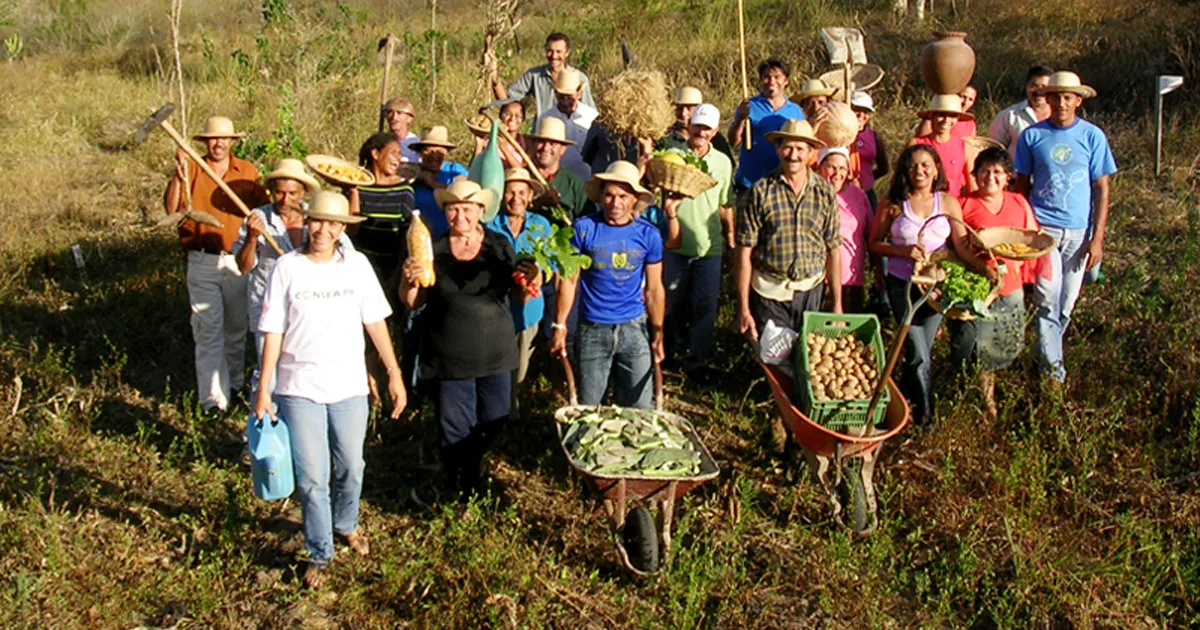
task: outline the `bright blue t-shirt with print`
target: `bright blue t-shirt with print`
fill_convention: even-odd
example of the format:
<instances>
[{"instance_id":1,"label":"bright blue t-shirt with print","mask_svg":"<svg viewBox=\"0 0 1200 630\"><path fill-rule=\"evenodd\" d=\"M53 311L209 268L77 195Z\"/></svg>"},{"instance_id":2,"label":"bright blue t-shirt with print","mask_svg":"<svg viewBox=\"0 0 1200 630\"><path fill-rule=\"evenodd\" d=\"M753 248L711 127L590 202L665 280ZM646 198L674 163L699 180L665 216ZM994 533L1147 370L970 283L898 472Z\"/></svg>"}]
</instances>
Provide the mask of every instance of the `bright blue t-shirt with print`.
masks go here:
<instances>
[{"instance_id":1,"label":"bright blue t-shirt with print","mask_svg":"<svg viewBox=\"0 0 1200 630\"><path fill-rule=\"evenodd\" d=\"M432 239L436 239L449 231L449 224L444 214L437 204L432 189L418 182L413 185L414 200L416 209L420 210L431 232ZM445 161L436 178L439 183L449 185L459 176L469 176L469 171L463 165L450 161Z\"/></svg>"},{"instance_id":2,"label":"bright blue t-shirt with print","mask_svg":"<svg viewBox=\"0 0 1200 630\"><path fill-rule=\"evenodd\" d=\"M1083 229L1089 227L1092 200L1091 185L1093 181L1117 172L1117 167L1105 134L1096 126L1082 119L1077 119L1068 127L1057 127L1047 120L1027 128L1019 137L1014 163L1015 172L1032 178L1029 200L1039 224L1062 229Z\"/></svg>"},{"instance_id":3,"label":"bright blue t-shirt with print","mask_svg":"<svg viewBox=\"0 0 1200 630\"><path fill-rule=\"evenodd\" d=\"M761 95L749 98L749 117L752 135L752 148L749 152L743 146L739 154L737 171L734 182L747 189L761 178L779 166L779 161L775 145L766 139L766 134L780 130L787 120L804 120L805 116L800 106L789 100L778 110L773 109L768 99Z\"/></svg>"},{"instance_id":4,"label":"bright blue t-shirt with print","mask_svg":"<svg viewBox=\"0 0 1200 630\"><path fill-rule=\"evenodd\" d=\"M525 215L525 223L519 235L513 235L506 215L501 211L485 226L490 230L505 236L512 245L519 259L521 255L531 253L534 247L534 239L546 239L550 237L551 227L550 221L540 215L528 212ZM540 292L537 297L532 297L523 304L518 300L510 300L510 305L517 333L540 323L544 315L544 298Z\"/></svg>"},{"instance_id":5,"label":"bright blue t-shirt with print","mask_svg":"<svg viewBox=\"0 0 1200 630\"><path fill-rule=\"evenodd\" d=\"M591 267L581 273L578 289L578 301L581 320L597 324L618 324L631 321L645 314L643 291L644 265L661 263L663 256L663 241L658 229L648 221L638 218L622 226L612 226L605 223L601 213L594 213L577 219L573 225L574 233L572 244L578 251L593 258Z\"/></svg>"}]
</instances>

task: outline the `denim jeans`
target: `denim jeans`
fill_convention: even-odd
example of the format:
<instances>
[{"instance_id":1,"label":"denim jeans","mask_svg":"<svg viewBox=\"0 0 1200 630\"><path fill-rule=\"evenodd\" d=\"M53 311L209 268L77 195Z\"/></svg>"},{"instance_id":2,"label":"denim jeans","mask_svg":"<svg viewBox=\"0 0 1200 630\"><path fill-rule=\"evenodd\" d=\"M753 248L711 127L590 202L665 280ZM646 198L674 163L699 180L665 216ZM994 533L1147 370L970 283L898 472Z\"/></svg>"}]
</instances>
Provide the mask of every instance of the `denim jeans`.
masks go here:
<instances>
[{"instance_id":1,"label":"denim jeans","mask_svg":"<svg viewBox=\"0 0 1200 630\"><path fill-rule=\"evenodd\" d=\"M714 332L718 309L718 299L721 275L721 256L686 257L666 252L664 258L664 280L666 291L666 330L667 356L677 355L687 368L702 365L711 357L714 346Z\"/></svg>"},{"instance_id":2,"label":"denim jeans","mask_svg":"<svg viewBox=\"0 0 1200 630\"><path fill-rule=\"evenodd\" d=\"M931 360L932 346L943 317L927 305L923 305L915 312L905 343L904 369L900 381L900 389L911 405L913 418L920 423L931 419L933 409L931 371ZM903 321L908 309L905 293L908 282L890 275L885 279L892 310L898 321ZM914 301L919 298L920 291L914 286L911 294Z\"/></svg>"},{"instance_id":3,"label":"denim jeans","mask_svg":"<svg viewBox=\"0 0 1200 630\"><path fill-rule=\"evenodd\" d=\"M576 336L578 363L578 395L580 404L598 405L603 403L611 373L613 382L612 405L652 409L652 358L645 314L633 320L619 324L596 324L580 320Z\"/></svg>"},{"instance_id":4,"label":"denim jeans","mask_svg":"<svg viewBox=\"0 0 1200 630\"><path fill-rule=\"evenodd\" d=\"M1070 316L1080 294L1085 272L1087 242L1085 229L1067 230L1044 226L1043 230L1055 239L1056 245L1048 255L1052 268L1051 279L1038 278L1036 286L1038 303L1037 318L1039 358L1047 375L1059 382L1065 381L1066 375L1063 351L1063 338L1070 321Z\"/></svg>"},{"instance_id":5,"label":"denim jeans","mask_svg":"<svg viewBox=\"0 0 1200 630\"><path fill-rule=\"evenodd\" d=\"M302 508L305 546L314 564L323 565L328 563L334 555L333 532L346 535L358 528L359 505L364 471L363 449L369 411L367 396L359 396L328 404L319 404L305 398L276 395L279 414L290 430L297 490Z\"/></svg>"}]
</instances>

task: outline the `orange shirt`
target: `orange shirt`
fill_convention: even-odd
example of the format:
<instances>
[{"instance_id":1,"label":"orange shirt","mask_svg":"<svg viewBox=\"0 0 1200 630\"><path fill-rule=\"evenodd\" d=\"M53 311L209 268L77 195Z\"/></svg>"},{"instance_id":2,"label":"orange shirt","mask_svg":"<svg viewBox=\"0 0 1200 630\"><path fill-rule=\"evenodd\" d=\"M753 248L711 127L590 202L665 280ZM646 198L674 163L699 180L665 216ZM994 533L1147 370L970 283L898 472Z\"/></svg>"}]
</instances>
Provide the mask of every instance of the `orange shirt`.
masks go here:
<instances>
[{"instance_id":1,"label":"orange shirt","mask_svg":"<svg viewBox=\"0 0 1200 630\"><path fill-rule=\"evenodd\" d=\"M1024 196L1005 190L1001 207L997 213L993 214L979 197L977 192L960 198L963 222L976 230L992 227L1009 227L1031 229L1038 229L1036 223L1032 225L1027 223L1031 213L1028 209L1028 203ZM1022 262L998 257L1006 265L1007 271L1001 282L1000 296L1007 296L1022 289Z\"/></svg>"},{"instance_id":2,"label":"orange shirt","mask_svg":"<svg viewBox=\"0 0 1200 630\"><path fill-rule=\"evenodd\" d=\"M179 227L179 236L182 247L188 250L231 251L245 217L233 202L208 175L201 172L198 165L189 160L188 175L191 190L192 208L210 214L223 224L223 228L216 228L189 220L182 222ZM269 203L269 198L265 190L258 184L259 174L254 165L247 161L231 156L229 168L222 179L250 209Z\"/></svg>"}]
</instances>

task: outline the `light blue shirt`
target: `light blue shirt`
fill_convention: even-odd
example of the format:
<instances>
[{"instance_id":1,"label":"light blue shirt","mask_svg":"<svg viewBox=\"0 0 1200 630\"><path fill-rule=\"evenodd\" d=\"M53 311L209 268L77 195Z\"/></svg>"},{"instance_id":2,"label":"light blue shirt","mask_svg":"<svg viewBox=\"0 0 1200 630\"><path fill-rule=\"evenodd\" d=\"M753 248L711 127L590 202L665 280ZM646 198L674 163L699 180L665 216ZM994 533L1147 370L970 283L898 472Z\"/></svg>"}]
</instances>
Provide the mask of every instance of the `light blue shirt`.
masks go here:
<instances>
[{"instance_id":1,"label":"light blue shirt","mask_svg":"<svg viewBox=\"0 0 1200 630\"><path fill-rule=\"evenodd\" d=\"M535 239L549 239L552 229L550 221L541 215L525 212L525 223L519 235L512 235L506 213L500 212L485 226L490 230L502 235L511 243L520 261L522 254L527 254L533 251ZM544 297L540 294L536 297L532 297L522 304L520 300L509 300L516 331L519 332L540 323L544 315Z\"/></svg>"},{"instance_id":2,"label":"light blue shirt","mask_svg":"<svg viewBox=\"0 0 1200 630\"><path fill-rule=\"evenodd\" d=\"M620 324L631 321L645 314L643 291L645 265L661 263L663 256L663 240L658 228L644 218L637 218L622 226L612 226L605 223L601 212L579 218L574 222L572 244L579 252L593 258L590 268L581 272L578 288L579 312L581 321L604 325Z\"/></svg>"},{"instance_id":3,"label":"light blue shirt","mask_svg":"<svg viewBox=\"0 0 1200 630\"><path fill-rule=\"evenodd\" d=\"M1017 146L1014 162L1015 172L1032 178L1029 200L1037 220L1041 225L1063 229L1084 229L1089 227L1092 201L1092 182L1117 172L1117 167L1105 134L1096 126L1082 119L1077 119L1069 127L1057 127L1047 120L1031 126L1021 133Z\"/></svg>"},{"instance_id":4,"label":"light blue shirt","mask_svg":"<svg viewBox=\"0 0 1200 630\"><path fill-rule=\"evenodd\" d=\"M752 150L746 151L743 145L738 158L738 170L735 176L735 182L746 189L780 165L775 145L766 139L766 134L780 130L787 120L804 120L805 116L800 106L788 99L778 110L773 109L768 99L761 95L749 98L749 117L751 129Z\"/></svg>"}]
</instances>

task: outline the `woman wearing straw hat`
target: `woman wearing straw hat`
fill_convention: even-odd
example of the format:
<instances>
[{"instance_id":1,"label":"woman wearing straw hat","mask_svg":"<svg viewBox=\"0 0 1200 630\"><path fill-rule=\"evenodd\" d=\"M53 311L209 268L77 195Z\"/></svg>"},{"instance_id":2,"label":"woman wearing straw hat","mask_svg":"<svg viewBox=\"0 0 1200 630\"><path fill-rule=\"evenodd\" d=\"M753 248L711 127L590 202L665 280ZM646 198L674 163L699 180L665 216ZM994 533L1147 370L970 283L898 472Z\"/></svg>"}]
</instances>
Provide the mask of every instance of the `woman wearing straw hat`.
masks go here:
<instances>
[{"instance_id":1,"label":"woman wearing straw hat","mask_svg":"<svg viewBox=\"0 0 1200 630\"><path fill-rule=\"evenodd\" d=\"M820 175L829 182L836 192L840 223L841 246L840 257L843 311L849 313L866 313L866 279L867 241L873 216L869 200L863 190L850 180L850 152L844 146L820 149L817 154L817 163ZM883 277L879 257L871 257L877 283L881 286ZM832 311L832 305L827 303L827 309Z\"/></svg>"},{"instance_id":2,"label":"woman wearing straw hat","mask_svg":"<svg viewBox=\"0 0 1200 630\"><path fill-rule=\"evenodd\" d=\"M958 94L961 102L961 111L968 114L977 100L978 92L973 82L969 82ZM961 119L956 122L951 132L952 137L969 138L977 134L976 120L972 119ZM922 118L914 132L914 136L923 136L931 134L934 128L931 118Z\"/></svg>"},{"instance_id":3,"label":"woman wearing straw hat","mask_svg":"<svg viewBox=\"0 0 1200 630\"><path fill-rule=\"evenodd\" d=\"M364 468L363 447L368 417L368 390L363 331L364 327L388 371L393 420L399 417L406 404L406 393L385 321L391 310L366 257L339 244L346 225L364 220L350 214L346 197L334 191L317 192L308 210L308 236L303 246L279 259L269 281L258 329L265 334L262 366L264 374L276 374L275 412L269 388L259 387L253 411L258 418L282 419L290 430L297 488L303 514L305 544L310 563L304 578L307 585L317 589L325 582L324 570L334 555L334 532L344 537L349 546L362 556L369 554L369 544L359 528L359 504Z\"/></svg>"},{"instance_id":4,"label":"woman wearing straw hat","mask_svg":"<svg viewBox=\"0 0 1200 630\"><path fill-rule=\"evenodd\" d=\"M505 237L518 255L529 254L533 251L535 239L549 239L552 229L550 221L544 217L528 211L533 199L543 192L543 186L531 177L527 169L506 170L502 209L486 227ZM524 301L512 300L511 307L518 350L518 366L512 377L512 409L509 417L519 418L518 390L525 378L545 309L544 297L540 292Z\"/></svg>"},{"instance_id":5,"label":"woman wearing straw hat","mask_svg":"<svg viewBox=\"0 0 1200 630\"><path fill-rule=\"evenodd\" d=\"M447 128L443 126L434 126L424 129L419 141L410 146L421 155L421 165L419 173L413 184L416 208L420 210L435 238L447 232L448 225L434 196L436 190L443 189L459 178L469 176L469 171L465 166L447 159L449 151L458 146L450 141Z\"/></svg>"},{"instance_id":6,"label":"woman wearing straw hat","mask_svg":"<svg viewBox=\"0 0 1200 630\"><path fill-rule=\"evenodd\" d=\"M181 174L186 173L192 209L213 215L224 227L214 227L193 221L179 223L179 242L187 253L186 279L191 312L191 324L195 347L195 365L200 406L207 412L227 410L232 394L242 389L245 357L246 313L246 280L239 271L232 249L244 218L240 210L197 165L191 163L181 148L177 153L178 168L165 193L164 203L167 214L187 211ZM260 206L270 201L259 181L259 173L253 164L232 155L233 143L246 134L236 131L230 118L215 116L206 120L203 130L192 139L205 143L207 150L203 159L249 208Z\"/></svg>"},{"instance_id":7,"label":"woman wearing straw hat","mask_svg":"<svg viewBox=\"0 0 1200 630\"><path fill-rule=\"evenodd\" d=\"M421 367L422 378L432 379L435 410L440 425L443 465L451 480L464 495L478 491L482 482L482 456L510 414L513 372L519 365L510 300L527 301L530 296L515 280L514 273L519 271L534 287L541 284L541 272L531 260L518 264L513 247L506 236L484 228L479 219L492 199L492 192L469 180L460 180L434 193L449 223L448 233L433 240L435 281L432 287L420 288L417 283L422 274L421 263L410 257L403 265L401 296L410 310L424 304Z\"/></svg>"},{"instance_id":8,"label":"woman wearing straw hat","mask_svg":"<svg viewBox=\"0 0 1200 630\"><path fill-rule=\"evenodd\" d=\"M973 115L962 112L961 99L958 95L935 95L931 100L929 106L918 114L920 118L932 121L933 131L927 135L915 137L909 142L909 146L922 145L931 147L938 153L948 187L949 194L956 197L974 190L975 186L970 173L975 151L970 148L964 139L953 135L954 126L961 120L973 120Z\"/></svg>"},{"instance_id":9,"label":"woman wearing straw hat","mask_svg":"<svg viewBox=\"0 0 1200 630\"><path fill-rule=\"evenodd\" d=\"M526 141L520 132L526 117L524 104L521 100L504 101L499 107L499 122L522 150L526 150ZM477 157L487 148L490 131L490 119L485 115L481 115L479 120L472 118L465 121L467 126L473 134L475 142L473 155ZM525 159L514 146L505 141L499 141L499 152L502 163L506 169L519 168L526 168Z\"/></svg>"}]
</instances>

